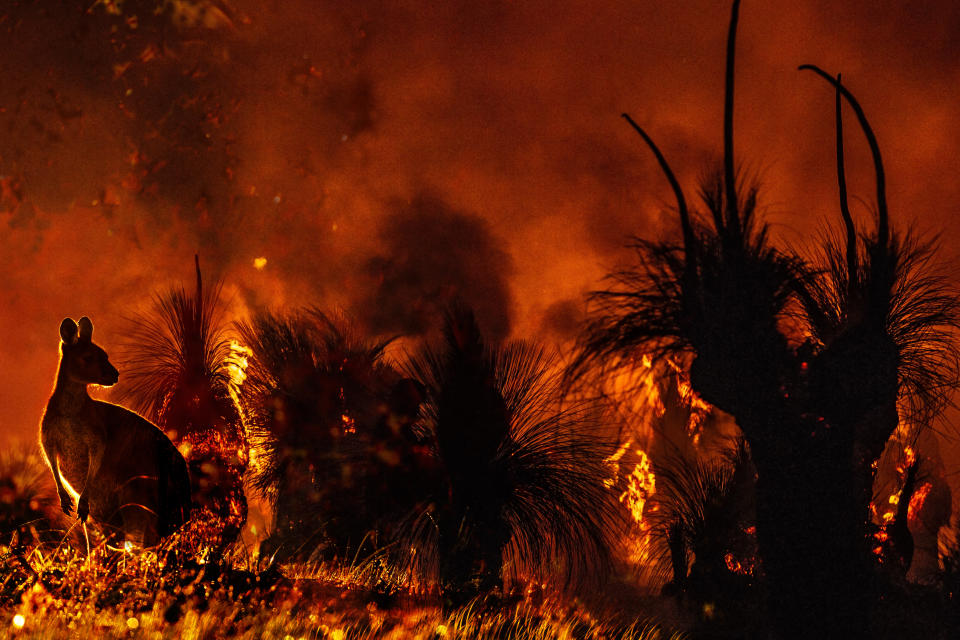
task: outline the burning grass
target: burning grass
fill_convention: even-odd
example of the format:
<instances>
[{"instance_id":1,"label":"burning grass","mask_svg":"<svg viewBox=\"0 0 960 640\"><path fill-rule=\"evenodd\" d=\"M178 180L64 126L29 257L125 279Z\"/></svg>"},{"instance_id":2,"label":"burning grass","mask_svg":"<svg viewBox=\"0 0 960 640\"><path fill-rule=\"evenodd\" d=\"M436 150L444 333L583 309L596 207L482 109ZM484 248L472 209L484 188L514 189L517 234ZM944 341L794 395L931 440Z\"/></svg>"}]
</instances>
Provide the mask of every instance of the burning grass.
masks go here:
<instances>
[{"instance_id":1,"label":"burning grass","mask_svg":"<svg viewBox=\"0 0 960 640\"><path fill-rule=\"evenodd\" d=\"M367 557L344 562L274 564L238 540L225 545L219 532L223 525L211 511L194 512L194 519L159 547L142 549L103 538L95 528L67 522L56 509L55 489L39 453L22 445L0 455L0 501L5 507L0 550L0 638L280 638L584 638L665 639L681 637L640 616L634 619L639 607L628 607L629 614L609 616L603 609L537 584L515 588L507 594L487 593L453 608L436 586L411 586L389 562L389 550L379 548Z\"/></svg>"},{"instance_id":2,"label":"burning grass","mask_svg":"<svg viewBox=\"0 0 960 640\"><path fill-rule=\"evenodd\" d=\"M127 638L406 638L581 638L665 639L677 637L648 622L601 622L578 603L547 596L541 590L528 590L511 598L478 598L454 610L444 609L435 593L415 593L399 588L384 588L379 574L368 562L349 566L286 565L282 570L273 565L261 570L243 547L235 546L222 562L197 563L185 549L187 541L181 536L154 550L116 549L102 540L87 552L68 543L26 543L16 538L1 550L4 568L0 591L0 631L2 637L31 638L70 637Z\"/></svg>"}]
</instances>

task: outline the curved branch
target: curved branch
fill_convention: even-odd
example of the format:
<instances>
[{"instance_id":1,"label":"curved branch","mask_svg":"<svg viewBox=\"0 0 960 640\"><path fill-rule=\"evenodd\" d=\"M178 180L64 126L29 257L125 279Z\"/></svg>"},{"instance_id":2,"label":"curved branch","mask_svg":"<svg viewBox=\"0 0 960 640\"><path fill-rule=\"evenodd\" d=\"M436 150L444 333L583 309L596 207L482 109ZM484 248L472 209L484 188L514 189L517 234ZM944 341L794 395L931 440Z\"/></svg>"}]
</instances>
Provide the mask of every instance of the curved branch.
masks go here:
<instances>
[{"instance_id":1,"label":"curved branch","mask_svg":"<svg viewBox=\"0 0 960 640\"><path fill-rule=\"evenodd\" d=\"M728 32L726 59L724 119L724 176L728 217L728 225L732 227L734 233L738 235L741 231L739 219L734 160L733 116L734 104L734 81L736 32L738 21L740 0L734 0L732 8Z\"/></svg>"},{"instance_id":2,"label":"curved branch","mask_svg":"<svg viewBox=\"0 0 960 640\"><path fill-rule=\"evenodd\" d=\"M643 139L655 156L674 193L677 203L682 229L687 266L689 267L693 259L695 248L695 238L685 198L681 187L672 170L660 150L650 137L628 114L624 113L622 117L632 126Z\"/></svg>"},{"instance_id":3,"label":"curved branch","mask_svg":"<svg viewBox=\"0 0 960 640\"><path fill-rule=\"evenodd\" d=\"M848 298L852 298L855 287L858 260L857 256L856 231L849 206L845 172L842 114L841 91L842 84L840 73L836 80L836 122L837 170L841 213L846 231L846 252L848 275Z\"/></svg>"},{"instance_id":4,"label":"curved branch","mask_svg":"<svg viewBox=\"0 0 960 640\"><path fill-rule=\"evenodd\" d=\"M810 70L818 74L836 87L853 109L864 132L871 150L875 167L877 195L878 218L878 244L883 250L887 250L889 235L888 213L885 190L885 176L880 149L872 129L860 105L851 92L830 75L815 65L806 64L800 66L798 70Z\"/></svg>"}]
</instances>

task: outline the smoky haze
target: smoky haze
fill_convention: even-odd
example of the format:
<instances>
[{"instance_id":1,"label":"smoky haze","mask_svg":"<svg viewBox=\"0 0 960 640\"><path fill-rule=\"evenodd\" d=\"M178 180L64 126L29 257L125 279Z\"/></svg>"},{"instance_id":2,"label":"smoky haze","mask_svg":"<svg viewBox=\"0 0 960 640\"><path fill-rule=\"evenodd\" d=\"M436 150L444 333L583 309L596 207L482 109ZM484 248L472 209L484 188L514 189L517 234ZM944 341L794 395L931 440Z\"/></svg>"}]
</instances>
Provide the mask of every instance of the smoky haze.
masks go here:
<instances>
[{"instance_id":1,"label":"smoky haze","mask_svg":"<svg viewBox=\"0 0 960 640\"><path fill-rule=\"evenodd\" d=\"M583 294L631 254L623 248L630 234L652 237L677 231L669 212L670 193L652 158L618 115L627 110L655 136L690 191L718 154L727 3L694 2L416 2L87 1L22 1L0 8L0 331L0 418L4 434L31 438L55 374L60 319L90 315L107 350L118 341L121 318L149 304L151 291L191 279L192 255L199 252L206 275L223 279L235 314L283 306L341 306L383 333L428 331L435 308L453 295L466 298L495 335L567 339L583 311ZM744 2L738 40L736 145L747 172L760 178L768 217L781 241L803 245L825 218L836 219L831 92L824 82L794 70L807 61L840 72L865 106L886 157L891 212L898 224L940 231L945 258L957 258L960 152L957 34L960 30L960 6L950 2L800 1L789 3ZM854 214L869 223L873 190L869 153L850 120L848 150L851 189L864 200Z\"/></svg>"}]
</instances>

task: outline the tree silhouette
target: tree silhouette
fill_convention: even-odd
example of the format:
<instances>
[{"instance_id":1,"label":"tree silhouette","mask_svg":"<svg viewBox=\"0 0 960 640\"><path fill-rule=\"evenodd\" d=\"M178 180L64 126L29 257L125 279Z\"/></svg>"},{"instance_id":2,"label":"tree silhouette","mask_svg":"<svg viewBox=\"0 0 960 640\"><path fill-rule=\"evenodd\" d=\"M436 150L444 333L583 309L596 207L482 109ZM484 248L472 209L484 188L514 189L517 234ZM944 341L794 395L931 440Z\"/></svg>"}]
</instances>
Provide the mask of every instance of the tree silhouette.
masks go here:
<instances>
[{"instance_id":1,"label":"tree silhouette","mask_svg":"<svg viewBox=\"0 0 960 640\"><path fill-rule=\"evenodd\" d=\"M758 548L763 564L772 624L781 637L811 637L818 633L854 638L866 632L873 598L871 560L866 541L874 463L898 422L897 406L906 407L913 420L929 421L942 409L957 381L957 299L950 284L934 270L929 246L890 231L880 150L860 106L839 80L811 67L836 86L841 210L846 232L843 242L825 244L821 265L771 246L766 227L755 217L757 191L737 180L733 147L734 52L739 0L733 1L727 49L723 168L700 192L709 222L702 225L688 210L683 191L660 150L642 128L625 116L654 153L676 196L683 244L637 240L640 267L613 274L614 286L592 295L600 309L587 328L579 367L634 355L637 351L689 361L691 384L705 400L734 416L748 443L758 475L756 503ZM859 237L847 206L842 156L841 96L854 110L873 152L877 184L877 230ZM796 320L811 337L802 342L780 328L786 318Z\"/></svg>"},{"instance_id":2,"label":"tree silhouette","mask_svg":"<svg viewBox=\"0 0 960 640\"><path fill-rule=\"evenodd\" d=\"M156 295L152 311L133 316L122 351L124 384L117 394L160 426L183 451L189 467L194 501L215 517L222 532L222 543L226 544L236 538L247 516L247 502L242 488L248 453L243 424L230 390L232 354L223 315L219 283L204 291L198 257L195 257L196 291L190 296L181 286Z\"/></svg>"},{"instance_id":3,"label":"tree silhouette","mask_svg":"<svg viewBox=\"0 0 960 640\"><path fill-rule=\"evenodd\" d=\"M607 566L610 536L620 529L617 512L603 481L606 471L602 462L614 447L598 435L594 406L583 401L564 405L557 363L531 343L486 344L471 310L457 306L447 312L442 339L436 344L426 345L410 364L411 373L425 386L424 426L433 437L448 489L438 492L436 518L440 576L451 598L456 599L501 588L506 561L515 577L521 579L563 573L567 586L597 575Z\"/></svg>"}]
</instances>

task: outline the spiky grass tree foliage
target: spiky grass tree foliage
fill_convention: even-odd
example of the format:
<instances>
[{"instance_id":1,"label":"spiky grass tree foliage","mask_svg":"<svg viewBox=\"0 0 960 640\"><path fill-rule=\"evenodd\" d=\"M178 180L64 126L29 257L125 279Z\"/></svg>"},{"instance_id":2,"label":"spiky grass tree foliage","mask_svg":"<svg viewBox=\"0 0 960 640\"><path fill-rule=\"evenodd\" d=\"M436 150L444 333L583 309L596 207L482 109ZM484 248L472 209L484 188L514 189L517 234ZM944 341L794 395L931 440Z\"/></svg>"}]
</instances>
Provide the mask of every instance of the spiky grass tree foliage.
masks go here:
<instances>
[{"instance_id":1,"label":"spiky grass tree foliage","mask_svg":"<svg viewBox=\"0 0 960 640\"><path fill-rule=\"evenodd\" d=\"M708 459L702 458L694 460L678 455L661 460L656 466L658 492L651 498L655 509L651 509L655 532L669 550L673 576L670 587L691 594L698 605L710 601L724 600L729 603L738 596L742 596L746 581L745 576L752 574L756 558L755 538L751 533L755 523L754 502L755 473L745 442L739 439L731 447Z\"/></svg>"},{"instance_id":2,"label":"spiky grass tree foliage","mask_svg":"<svg viewBox=\"0 0 960 640\"><path fill-rule=\"evenodd\" d=\"M243 340L253 352L243 389L255 459L251 479L254 487L270 500L274 509L274 532L264 549L281 560L311 557L355 557L358 553L372 551L384 525L410 504L422 479L414 471L420 456L412 427L419 405L419 390L413 382L403 378L382 359L387 342L371 342L360 335L346 318L312 309L284 315L262 313L238 327Z\"/></svg>"},{"instance_id":3,"label":"spiky grass tree foliage","mask_svg":"<svg viewBox=\"0 0 960 640\"><path fill-rule=\"evenodd\" d=\"M928 251L890 231L879 147L860 106L839 80L812 68L836 86L839 134L841 96L855 112L873 153L877 185L877 228L875 234L859 237L848 209L842 165L842 136L838 136L839 180L846 237L843 249L827 247L825 264L809 266L805 259L770 247L764 226L755 220L755 191L744 192L736 179L733 146L733 66L739 1L734 1L728 37L722 178L702 190L706 225L691 217L681 188L663 155L643 129L630 122L655 154L676 195L683 244L639 242L640 268L615 275L615 286L593 295L600 309L586 332L582 362L600 363L641 352L688 358L693 388L710 403L732 414L748 440L757 471L757 532L774 628L782 637L812 636L823 632L852 638L865 632L872 600L870 559L866 539L871 467L898 422L897 404L918 409L912 414L926 420L942 409L957 381L957 299L947 281L932 274ZM797 349L780 329L791 314L812 337Z\"/></svg>"},{"instance_id":4,"label":"spiky grass tree foliage","mask_svg":"<svg viewBox=\"0 0 960 640\"><path fill-rule=\"evenodd\" d=\"M155 296L153 309L130 318L128 334L122 349L124 382L118 395L160 426L182 450L189 465L194 501L216 520L215 528L222 529L224 543L234 540L247 517L247 504L243 489L243 478L248 456L246 437L240 416L230 391L231 344L224 321L219 283L204 291L198 258L195 258L196 288L192 296L182 288L172 288Z\"/></svg>"},{"instance_id":5,"label":"spiky grass tree foliage","mask_svg":"<svg viewBox=\"0 0 960 640\"><path fill-rule=\"evenodd\" d=\"M618 514L602 481L606 473L602 460L613 448L598 435L594 408L586 403L563 404L557 363L540 348L525 342L487 345L470 310L458 307L448 312L441 341L425 347L410 365L413 374L426 388L427 398L423 411L423 426L432 434L449 490L438 493L435 516L440 576L449 593L471 594L501 587L504 571L519 579L564 575L568 585L599 574L607 565L610 538L618 529Z\"/></svg>"}]
</instances>

